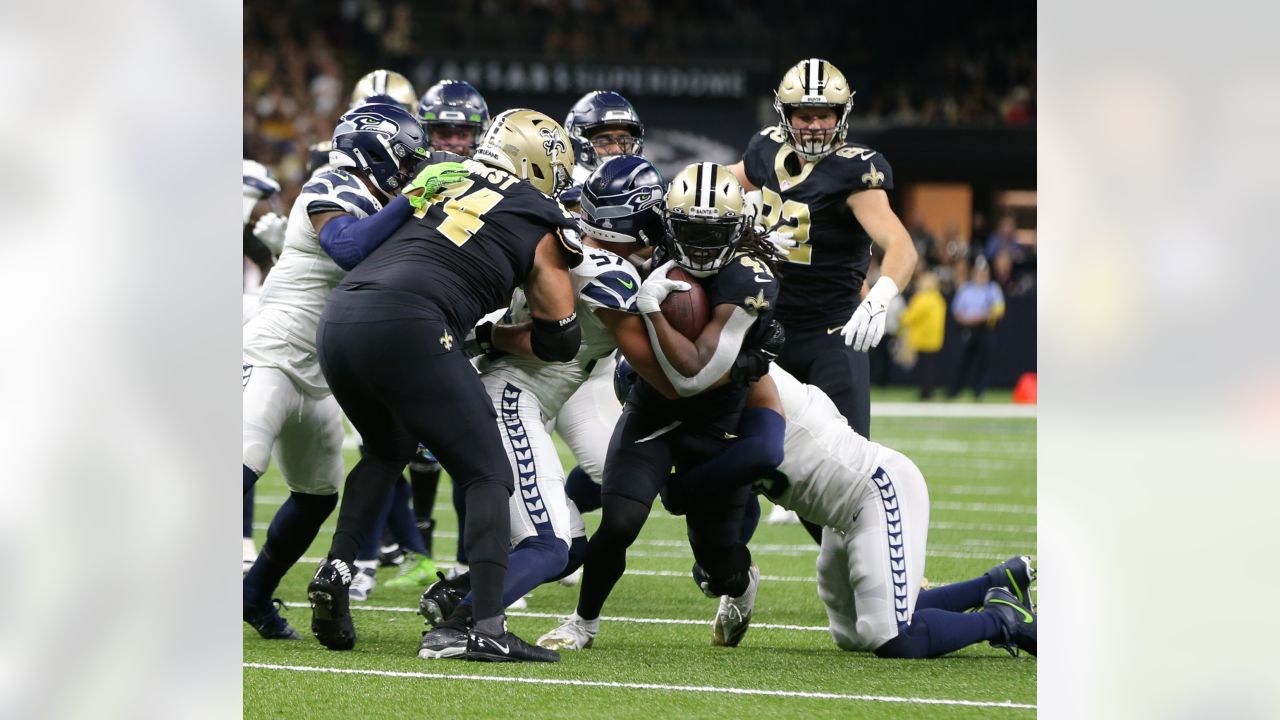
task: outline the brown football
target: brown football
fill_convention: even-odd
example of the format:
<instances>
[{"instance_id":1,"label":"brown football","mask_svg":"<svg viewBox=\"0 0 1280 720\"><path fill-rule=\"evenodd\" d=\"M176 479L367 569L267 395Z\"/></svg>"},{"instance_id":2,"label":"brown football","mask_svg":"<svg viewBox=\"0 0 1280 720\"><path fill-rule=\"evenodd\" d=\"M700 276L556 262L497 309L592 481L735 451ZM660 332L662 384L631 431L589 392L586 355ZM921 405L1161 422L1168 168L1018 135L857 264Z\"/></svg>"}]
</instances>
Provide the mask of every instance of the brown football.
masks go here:
<instances>
[{"instance_id":1,"label":"brown football","mask_svg":"<svg viewBox=\"0 0 1280 720\"><path fill-rule=\"evenodd\" d=\"M691 341L696 339L710 319L710 310L706 294L696 278L681 268L673 267L667 274L667 278L688 283L692 286L689 291L679 291L670 293L661 305L662 314L673 327Z\"/></svg>"}]
</instances>

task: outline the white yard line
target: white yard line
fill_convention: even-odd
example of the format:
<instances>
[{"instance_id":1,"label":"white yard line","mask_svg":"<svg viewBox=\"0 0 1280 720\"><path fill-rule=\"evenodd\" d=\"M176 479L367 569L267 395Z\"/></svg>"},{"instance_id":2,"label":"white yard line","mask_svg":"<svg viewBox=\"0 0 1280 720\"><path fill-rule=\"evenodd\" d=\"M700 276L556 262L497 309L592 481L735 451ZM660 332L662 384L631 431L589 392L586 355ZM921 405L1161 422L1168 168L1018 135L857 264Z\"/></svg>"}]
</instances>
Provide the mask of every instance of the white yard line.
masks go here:
<instances>
[{"instance_id":1,"label":"white yard line","mask_svg":"<svg viewBox=\"0 0 1280 720\"><path fill-rule=\"evenodd\" d=\"M628 683L551 678L509 677L440 673L411 672L267 664L263 663L242 663L245 668L282 671L324 673L422 679L554 685L709 693L876 702L1023 709L1037 709L1037 705L1013 703L1008 701L987 701L846 694L838 693L773 690L769 689L642 683Z\"/></svg>"}]
</instances>

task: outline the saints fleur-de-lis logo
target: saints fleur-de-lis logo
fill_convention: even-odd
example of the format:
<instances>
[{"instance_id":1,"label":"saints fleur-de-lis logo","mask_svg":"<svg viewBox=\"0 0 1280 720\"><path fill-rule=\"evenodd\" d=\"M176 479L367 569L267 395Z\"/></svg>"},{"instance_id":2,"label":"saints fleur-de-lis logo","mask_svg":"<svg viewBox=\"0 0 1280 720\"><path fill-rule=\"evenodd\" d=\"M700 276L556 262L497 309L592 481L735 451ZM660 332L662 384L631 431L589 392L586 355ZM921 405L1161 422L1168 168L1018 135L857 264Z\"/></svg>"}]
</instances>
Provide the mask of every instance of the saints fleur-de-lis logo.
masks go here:
<instances>
[{"instance_id":1,"label":"saints fleur-de-lis logo","mask_svg":"<svg viewBox=\"0 0 1280 720\"><path fill-rule=\"evenodd\" d=\"M755 311L757 313L766 309L770 306L769 302L765 299L763 288L755 297L749 296L744 300L744 304L747 309Z\"/></svg>"},{"instance_id":2,"label":"saints fleur-de-lis logo","mask_svg":"<svg viewBox=\"0 0 1280 720\"><path fill-rule=\"evenodd\" d=\"M884 173L877 170L874 165L874 162L869 163L870 171L861 175L861 180L870 188L876 188L881 186L885 177Z\"/></svg>"},{"instance_id":3,"label":"saints fleur-de-lis logo","mask_svg":"<svg viewBox=\"0 0 1280 720\"><path fill-rule=\"evenodd\" d=\"M554 163L556 161L559 153L567 151L567 147L564 141L552 128L544 127L539 130L540 135L544 138L543 143L544 150Z\"/></svg>"},{"instance_id":4,"label":"saints fleur-de-lis logo","mask_svg":"<svg viewBox=\"0 0 1280 720\"><path fill-rule=\"evenodd\" d=\"M454 339L447 330L439 339L440 344L447 350L445 351L451 350L452 346L454 343Z\"/></svg>"}]
</instances>

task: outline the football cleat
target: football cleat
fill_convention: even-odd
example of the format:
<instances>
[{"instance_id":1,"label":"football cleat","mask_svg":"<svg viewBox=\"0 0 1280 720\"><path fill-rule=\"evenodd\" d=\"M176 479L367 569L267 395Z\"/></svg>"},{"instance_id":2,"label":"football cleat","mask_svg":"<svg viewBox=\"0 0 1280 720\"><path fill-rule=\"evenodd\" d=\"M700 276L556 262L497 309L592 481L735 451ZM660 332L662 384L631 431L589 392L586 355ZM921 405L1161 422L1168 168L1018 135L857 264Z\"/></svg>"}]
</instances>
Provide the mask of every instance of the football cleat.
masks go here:
<instances>
[{"instance_id":1,"label":"football cleat","mask_svg":"<svg viewBox=\"0 0 1280 720\"><path fill-rule=\"evenodd\" d=\"M559 652L534 645L530 645L510 631L506 631L499 635L490 635L473 628L468 635L465 651L465 657L470 660L494 662L560 662Z\"/></svg>"},{"instance_id":2,"label":"football cleat","mask_svg":"<svg viewBox=\"0 0 1280 720\"><path fill-rule=\"evenodd\" d=\"M397 566L401 566L405 559L407 554L398 543L393 543L386 545L381 545L379 551L378 557L379 567Z\"/></svg>"},{"instance_id":3,"label":"football cleat","mask_svg":"<svg viewBox=\"0 0 1280 720\"><path fill-rule=\"evenodd\" d=\"M1030 593L1030 585L1036 580L1036 572L1029 556L1024 555L1011 558L987 571L986 575L991 579L991 586L1004 588L1014 595L1018 602L1034 613L1035 606Z\"/></svg>"},{"instance_id":4,"label":"football cleat","mask_svg":"<svg viewBox=\"0 0 1280 720\"><path fill-rule=\"evenodd\" d=\"M467 652L468 644L468 628L465 622L452 618L434 626L432 630L423 633L418 652L418 657L422 659L441 659L460 656Z\"/></svg>"},{"instance_id":5,"label":"football cleat","mask_svg":"<svg viewBox=\"0 0 1280 720\"><path fill-rule=\"evenodd\" d=\"M349 589L352 583L353 573L347 563L339 559L330 559L321 564L307 589L313 613L311 628L318 641L327 648L335 650L347 650L355 647L356 635L349 607Z\"/></svg>"},{"instance_id":6,"label":"football cleat","mask_svg":"<svg viewBox=\"0 0 1280 720\"><path fill-rule=\"evenodd\" d=\"M991 646L1006 649L1012 656L1017 657L1019 649L1035 656L1037 643L1037 616L1023 603L1019 602L1015 596L1003 587L993 587L984 595L983 610L994 615L1001 627L1003 639L990 641Z\"/></svg>"},{"instance_id":7,"label":"football cleat","mask_svg":"<svg viewBox=\"0 0 1280 720\"><path fill-rule=\"evenodd\" d=\"M578 650L591 648L597 631L587 627L584 620L575 613L564 618L561 625L543 635L537 640L537 644L542 647L553 650Z\"/></svg>"},{"instance_id":8,"label":"football cleat","mask_svg":"<svg viewBox=\"0 0 1280 720\"><path fill-rule=\"evenodd\" d=\"M424 555L415 554L412 559L405 561L396 577L385 583L386 587L393 588L415 587L429 585L436 576L437 570L434 560Z\"/></svg>"},{"instance_id":9,"label":"football cleat","mask_svg":"<svg viewBox=\"0 0 1280 720\"><path fill-rule=\"evenodd\" d=\"M713 622L711 644L714 646L737 647L748 630L759 585L760 572L758 566L753 562L750 567L748 588L739 597L721 596L719 608Z\"/></svg>"},{"instance_id":10,"label":"football cleat","mask_svg":"<svg viewBox=\"0 0 1280 720\"><path fill-rule=\"evenodd\" d=\"M465 597L465 593L451 585L443 573L437 572L439 579L424 591L419 601L419 614L423 616L433 628L443 624Z\"/></svg>"},{"instance_id":11,"label":"football cleat","mask_svg":"<svg viewBox=\"0 0 1280 720\"><path fill-rule=\"evenodd\" d=\"M274 599L264 607L255 607L246 603L243 607L243 617L246 623L250 624L264 639L301 640L301 636L280 614L278 608L284 608L284 603L278 599Z\"/></svg>"},{"instance_id":12,"label":"football cleat","mask_svg":"<svg viewBox=\"0 0 1280 720\"><path fill-rule=\"evenodd\" d=\"M349 597L351 601L361 602L368 599L376 585L376 569L371 567L366 568L362 568L353 576L349 592Z\"/></svg>"}]
</instances>

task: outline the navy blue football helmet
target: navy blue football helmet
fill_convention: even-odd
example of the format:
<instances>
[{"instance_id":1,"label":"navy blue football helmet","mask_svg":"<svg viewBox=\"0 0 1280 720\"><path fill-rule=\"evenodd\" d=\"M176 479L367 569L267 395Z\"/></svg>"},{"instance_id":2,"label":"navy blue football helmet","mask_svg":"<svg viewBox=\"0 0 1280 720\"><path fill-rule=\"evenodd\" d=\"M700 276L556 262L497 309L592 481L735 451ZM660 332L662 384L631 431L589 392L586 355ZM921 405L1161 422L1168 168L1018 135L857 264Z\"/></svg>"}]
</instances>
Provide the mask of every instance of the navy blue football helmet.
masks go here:
<instances>
[{"instance_id":1,"label":"navy blue football helmet","mask_svg":"<svg viewBox=\"0 0 1280 720\"><path fill-rule=\"evenodd\" d=\"M470 157L488 126L490 117L486 102L481 94L471 85L464 81L445 79L430 87L422 97L418 107L418 118L426 132L428 147L432 150L446 151ZM437 129L439 134L457 134L442 132L448 129L463 129L471 131L469 136L433 141L431 135L432 129Z\"/></svg>"},{"instance_id":2,"label":"navy blue football helmet","mask_svg":"<svg viewBox=\"0 0 1280 720\"><path fill-rule=\"evenodd\" d=\"M410 180L412 171L427 155L424 131L415 117L397 104L373 103L356 106L342 115L334 131L329 159L330 165L335 168L349 167L362 171L382 193L391 197Z\"/></svg>"},{"instance_id":3,"label":"navy blue football helmet","mask_svg":"<svg viewBox=\"0 0 1280 720\"><path fill-rule=\"evenodd\" d=\"M580 199L579 228L581 232L605 241L635 243L647 246L660 244L663 236L663 224L661 212L666 183L659 170L646 159L633 155L621 155L608 158L592 173L583 186Z\"/></svg>"},{"instance_id":4,"label":"navy blue football helmet","mask_svg":"<svg viewBox=\"0 0 1280 720\"><path fill-rule=\"evenodd\" d=\"M618 143L621 152L610 153L614 155L621 154L643 155L644 128L632 104L619 94L611 91L592 91L578 100L567 116L564 125L574 147L576 164L589 170L595 169L600 158L590 136L597 131L608 128L626 129L635 139Z\"/></svg>"}]
</instances>

